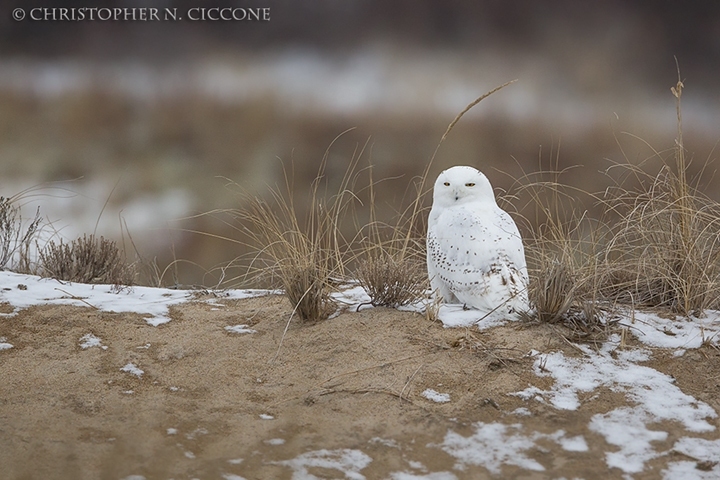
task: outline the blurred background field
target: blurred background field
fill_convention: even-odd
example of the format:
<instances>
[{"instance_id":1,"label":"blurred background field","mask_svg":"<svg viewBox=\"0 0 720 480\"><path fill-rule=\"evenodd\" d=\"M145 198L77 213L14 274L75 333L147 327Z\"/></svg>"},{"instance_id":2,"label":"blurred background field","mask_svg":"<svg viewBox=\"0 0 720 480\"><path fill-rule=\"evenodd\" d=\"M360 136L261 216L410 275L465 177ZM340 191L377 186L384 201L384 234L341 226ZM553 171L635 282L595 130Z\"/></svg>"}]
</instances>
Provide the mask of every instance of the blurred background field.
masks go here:
<instances>
[{"instance_id":1,"label":"blurred background field","mask_svg":"<svg viewBox=\"0 0 720 480\"><path fill-rule=\"evenodd\" d=\"M64 0L61 5L2 0L0 7L0 195L7 197L36 186L24 199L28 212L40 204L41 212L67 241L93 231L120 241L123 221L142 255L163 267L176 258L195 262L178 264L177 279L168 274L163 283L214 285L218 277L208 271L244 253L240 245L191 231L233 236L236 232L211 216L195 216L210 210L241 207L238 189L259 195L284 182L283 167L293 165L296 196L304 199L326 150L338 135L353 127L331 146L326 173L331 184L339 182L355 152L366 145L359 166L374 164L373 179L391 178L376 187L376 207L381 218L391 218L406 200L412 179L423 172L449 122L471 101L500 83L516 78L520 81L483 101L463 118L439 150L429 177L450 165L469 164L483 170L498 189L510 189L514 177L543 168L576 166L562 180L587 191L604 190L611 182L602 172L616 162L640 163L657 151L672 149L676 136L675 102L669 88L677 82L676 55L686 88L683 97L684 142L695 175L704 167L702 190L720 200L714 175L720 129L720 3L701 2L680 6L677 2L479 1L272 1L133 1L83 2ZM177 8L180 14L192 7L271 7L270 22L123 22L14 22L11 10L36 6L70 7Z\"/></svg>"}]
</instances>

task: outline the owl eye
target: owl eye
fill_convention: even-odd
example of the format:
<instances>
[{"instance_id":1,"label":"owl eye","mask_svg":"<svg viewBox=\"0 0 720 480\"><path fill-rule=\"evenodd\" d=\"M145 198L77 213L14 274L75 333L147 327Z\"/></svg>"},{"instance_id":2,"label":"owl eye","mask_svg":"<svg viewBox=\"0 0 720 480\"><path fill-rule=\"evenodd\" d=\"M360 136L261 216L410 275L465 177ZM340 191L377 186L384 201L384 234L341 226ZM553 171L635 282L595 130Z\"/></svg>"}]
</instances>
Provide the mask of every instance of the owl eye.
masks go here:
<instances>
[{"instance_id":1,"label":"owl eye","mask_svg":"<svg viewBox=\"0 0 720 480\"><path fill-rule=\"evenodd\" d=\"M475 186L475 183L471 182L467 183L464 185L467 187L471 187Z\"/></svg>"},{"instance_id":2,"label":"owl eye","mask_svg":"<svg viewBox=\"0 0 720 480\"><path fill-rule=\"evenodd\" d=\"M448 182L444 182L444 186L450 186L450 183Z\"/></svg>"}]
</instances>

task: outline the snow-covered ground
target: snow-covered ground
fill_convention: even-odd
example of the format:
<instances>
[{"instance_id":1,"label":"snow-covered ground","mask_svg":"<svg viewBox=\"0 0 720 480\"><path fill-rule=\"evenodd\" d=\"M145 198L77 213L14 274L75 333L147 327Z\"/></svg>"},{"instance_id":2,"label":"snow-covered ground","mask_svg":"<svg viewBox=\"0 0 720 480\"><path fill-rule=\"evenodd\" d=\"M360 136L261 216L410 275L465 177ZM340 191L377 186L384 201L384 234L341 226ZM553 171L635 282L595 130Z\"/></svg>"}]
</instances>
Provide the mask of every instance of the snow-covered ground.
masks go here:
<instances>
[{"instance_id":1,"label":"snow-covered ground","mask_svg":"<svg viewBox=\"0 0 720 480\"><path fill-rule=\"evenodd\" d=\"M123 288L119 291L112 285L90 285L60 281L31 275L18 274L5 271L0 273L0 303L7 303L13 308L13 312L0 314L0 316L13 316L20 310L36 305L68 305L94 308L103 311L120 313L125 312L137 313L145 317L148 324L155 326L170 322L169 307L192 300L198 291L156 288L137 286ZM226 299L240 299L269 294L267 290L227 290L217 294ZM91 342L95 340L83 339Z\"/></svg>"},{"instance_id":2,"label":"snow-covered ground","mask_svg":"<svg viewBox=\"0 0 720 480\"><path fill-rule=\"evenodd\" d=\"M577 410L601 388L625 396L626 405L593 415L586 429L603 437L608 446L604 459L607 467L620 470L626 479L644 471L648 462L659 457L668 457L667 467L662 471L663 478L704 479L720 478L720 441L715 424L718 414L710 405L687 394L678 387L673 377L645 365L658 349L669 349L676 357L707 344L716 344L720 325L720 312L710 312L703 318L667 320L649 313L629 312L622 324L646 346L632 349L622 344L620 335L613 335L597 350L581 344L575 345L582 355L571 357L559 351L532 351L527 354L534 358L534 373L538 379L552 379L551 386L543 388L533 385L511 394L529 403L539 402L559 412ZM135 312L145 317L148 324L156 326L171 321L168 307L197 299L195 292L134 286L117 292L110 286L76 284L0 271L0 304L8 304L13 311L1 315L12 318L21 309L43 304L84 306L112 312ZM569 454L588 451L588 439L581 435L570 435L562 429L549 433L537 431L523 425L522 420L532 414L528 408L519 408L493 423L476 422L472 425L473 433L468 437L450 429L442 440L426 446L454 456L457 473L469 466L482 466L493 474L500 474L503 466L512 465L528 471L544 471L545 467L527 454L541 442L556 444ZM289 460L272 463L292 469L294 478L314 478L308 469L314 467L340 470L349 479L364 479L362 472L373 460L365 451L356 448L309 451ZM391 473L391 479L455 479L459 476L450 471L430 472L421 462L411 461L406 470ZM369 299L358 286L335 295L350 312ZM467 323L472 313L448 306L441 309L440 318L446 326ZM680 426L685 433L667 449L658 449L655 444L668 440L668 433L662 427L669 423ZM268 294L259 290L226 290L216 294L222 298L239 299ZM453 401L450 395L427 388L422 394L430 402L448 403ZM103 348L102 339L89 333L78 340L81 348ZM128 363L120 370L140 378L144 372L136 364ZM246 324L226 326L228 333L253 334ZM12 338L0 338L0 357L12 351ZM268 445L283 445L286 439L275 437L265 440ZM708 469L696 469L697 462L706 462ZM374 439L392 446L394 439ZM273 415L263 414L260 418L273 421ZM241 479L239 475L229 474L225 478ZM494 325L479 325L490 329Z\"/></svg>"}]
</instances>

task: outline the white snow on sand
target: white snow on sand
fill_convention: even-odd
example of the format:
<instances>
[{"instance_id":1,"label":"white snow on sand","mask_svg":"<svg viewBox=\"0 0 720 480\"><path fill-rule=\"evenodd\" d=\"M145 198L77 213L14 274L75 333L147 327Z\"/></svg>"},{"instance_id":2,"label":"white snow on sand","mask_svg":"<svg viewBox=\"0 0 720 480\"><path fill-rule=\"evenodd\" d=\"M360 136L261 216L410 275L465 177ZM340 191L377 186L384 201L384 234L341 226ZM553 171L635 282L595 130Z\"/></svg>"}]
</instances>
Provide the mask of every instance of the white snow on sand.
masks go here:
<instances>
[{"instance_id":1,"label":"white snow on sand","mask_svg":"<svg viewBox=\"0 0 720 480\"><path fill-rule=\"evenodd\" d=\"M139 368L134 364L132 363L128 363L120 369L121 371L140 377L144 374L144 371Z\"/></svg>"},{"instance_id":2,"label":"white snow on sand","mask_svg":"<svg viewBox=\"0 0 720 480\"><path fill-rule=\"evenodd\" d=\"M703 402L698 401L682 392L674 383L674 378L648 367L633 362L648 359L643 351L631 350L626 353L618 350L615 358L611 355L612 347L596 352L585 346L577 345L586 354L579 358L570 358L559 352L538 356L534 364L535 372L538 376L552 376L556 382L551 389L546 391L531 387L525 390L528 396L541 396L558 409L575 410L580 406L579 393L592 391L603 386L617 392L625 393L628 400L639 405L654 421L671 420L682 422L687 429L693 431L709 431L715 429L705 419L718 417L713 409Z\"/></svg>"},{"instance_id":3,"label":"white snow on sand","mask_svg":"<svg viewBox=\"0 0 720 480\"><path fill-rule=\"evenodd\" d=\"M223 474L222 476L224 480L246 480L245 477L233 474Z\"/></svg>"},{"instance_id":4,"label":"white snow on sand","mask_svg":"<svg viewBox=\"0 0 720 480\"><path fill-rule=\"evenodd\" d=\"M450 402L450 395L446 393L440 393L432 389L428 389L424 390L421 395L431 401L438 403L445 403Z\"/></svg>"},{"instance_id":5,"label":"white snow on sand","mask_svg":"<svg viewBox=\"0 0 720 480\"><path fill-rule=\"evenodd\" d=\"M372 461L371 457L359 450L355 449L344 449L330 450L322 449L302 454L290 460L271 462L269 463L290 467L293 471L292 480L313 480L319 478L309 472L308 468L320 468L332 470L337 470L343 473L346 478L352 480L364 480L366 477L359 472L368 466Z\"/></svg>"},{"instance_id":6,"label":"white snow on sand","mask_svg":"<svg viewBox=\"0 0 720 480\"><path fill-rule=\"evenodd\" d=\"M467 327L476 326L481 330L503 325L511 321L496 315L490 315L484 316L480 311L472 309L466 309L463 305L455 304L444 304L440 306L438 317L445 327Z\"/></svg>"},{"instance_id":7,"label":"white snow on sand","mask_svg":"<svg viewBox=\"0 0 720 480\"><path fill-rule=\"evenodd\" d=\"M448 472L438 472L426 474L419 474L404 472L396 472L391 474L390 480L457 480L458 477L452 473Z\"/></svg>"},{"instance_id":8,"label":"white snow on sand","mask_svg":"<svg viewBox=\"0 0 720 480\"><path fill-rule=\"evenodd\" d=\"M465 437L451 430L446 435L442 444L433 446L438 446L457 460L456 469L463 470L466 465L475 465L482 466L494 474L500 474L502 465L514 465L527 470L538 471L544 471L545 467L525 454L538 448L536 442L543 439L552 441L558 444L567 451L583 452L589 450L583 436L567 437L563 429L551 434L545 434L538 432L523 434L524 427L520 424L507 425L500 423L490 423L476 422L475 427L475 433L469 437Z\"/></svg>"},{"instance_id":9,"label":"white snow on sand","mask_svg":"<svg viewBox=\"0 0 720 480\"><path fill-rule=\"evenodd\" d=\"M653 443L667 440L668 433L653 425L664 421L681 423L684 428L691 432L713 432L716 427L707 421L716 418L717 414L709 405L686 394L677 387L673 378L652 368L635 363L647 361L651 353L644 349L616 350L619 339L615 337L610 339L599 352L582 345L576 345L585 355L575 358L566 357L561 351L537 356L534 365L537 376L551 377L555 380L551 389L545 390L532 386L515 394L527 400L533 399L546 402L561 410L576 410L581 404L579 394L603 387L625 395L628 405L592 417L588 427L592 431L602 435L607 443L615 447L604 455L607 465L621 470L627 474L643 472L647 461L668 453L656 451Z\"/></svg>"},{"instance_id":10,"label":"white snow on sand","mask_svg":"<svg viewBox=\"0 0 720 480\"><path fill-rule=\"evenodd\" d=\"M108 347L102 344L101 339L90 333L85 335L80 338L80 346L82 349L86 349L94 347L99 347L103 349L107 349Z\"/></svg>"},{"instance_id":11,"label":"white snow on sand","mask_svg":"<svg viewBox=\"0 0 720 480\"><path fill-rule=\"evenodd\" d=\"M673 462L668 465L668 469L663 471L663 478L669 480L680 478L694 480L712 480L720 478L720 440L709 440L700 438L684 437L678 440L674 445L672 449L673 451L694 459L696 461L687 461Z\"/></svg>"},{"instance_id":12,"label":"white snow on sand","mask_svg":"<svg viewBox=\"0 0 720 480\"><path fill-rule=\"evenodd\" d=\"M248 325L244 324L238 324L240 325L229 326L225 326L224 329L230 333L241 334L247 334L256 333L256 330L248 328Z\"/></svg>"},{"instance_id":13,"label":"white snow on sand","mask_svg":"<svg viewBox=\"0 0 720 480\"><path fill-rule=\"evenodd\" d=\"M461 304L443 304L439 306L438 317L445 327L467 327L476 326L481 330L503 325L511 321L495 314L484 316L479 310L467 309ZM333 315L336 316L346 310L351 312L372 308L370 297L362 287L357 285L332 293L332 299L345 306ZM399 307L397 310L414 312L424 314L428 306L427 301L419 301L412 304Z\"/></svg>"},{"instance_id":14,"label":"white snow on sand","mask_svg":"<svg viewBox=\"0 0 720 480\"><path fill-rule=\"evenodd\" d=\"M714 311L706 311L704 318L686 317L677 317L673 319L662 318L653 314L642 312L628 312L621 324L627 327L640 341L649 346L664 348L692 349L699 348L705 341L716 345L720 339L720 312Z\"/></svg>"},{"instance_id":15,"label":"white snow on sand","mask_svg":"<svg viewBox=\"0 0 720 480\"><path fill-rule=\"evenodd\" d=\"M7 339L4 337L0 337L0 351L7 350L13 348L13 345L7 342Z\"/></svg>"},{"instance_id":16,"label":"white snow on sand","mask_svg":"<svg viewBox=\"0 0 720 480\"><path fill-rule=\"evenodd\" d=\"M147 287L133 287L117 292L109 285L90 285L75 283L60 282L56 280L29 275L23 275L10 272L0 272L0 302L7 302L15 308L15 313L21 309L43 304L91 307L104 311L115 312L134 312L146 317L146 321L152 325L159 325L170 321L168 314L168 307L190 300L191 292ZM19 284L26 285L26 289L17 288Z\"/></svg>"},{"instance_id":17,"label":"white snow on sand","mask_svg":"<svg viewBox=\"0 0 720 480\"><path fill-rule=\"evenodd\" d=\"M192 300L196 292L188 290L181 290L136 286L125 288L118 292L112 285L91 285L65 282L34 276L2 271L0 275L0 303L7 302L15 309L11 314L0 314L0 316L13 316L20 310L36 305L69 305L94 308L109 312L133 312L144 316L148 324L155 326L170 322L169 307ZM215 294L220 298L239 299L268 294L268 290L230 290ZM20 289L19 284L26 287Z\"/></svg>"}]
</instances>

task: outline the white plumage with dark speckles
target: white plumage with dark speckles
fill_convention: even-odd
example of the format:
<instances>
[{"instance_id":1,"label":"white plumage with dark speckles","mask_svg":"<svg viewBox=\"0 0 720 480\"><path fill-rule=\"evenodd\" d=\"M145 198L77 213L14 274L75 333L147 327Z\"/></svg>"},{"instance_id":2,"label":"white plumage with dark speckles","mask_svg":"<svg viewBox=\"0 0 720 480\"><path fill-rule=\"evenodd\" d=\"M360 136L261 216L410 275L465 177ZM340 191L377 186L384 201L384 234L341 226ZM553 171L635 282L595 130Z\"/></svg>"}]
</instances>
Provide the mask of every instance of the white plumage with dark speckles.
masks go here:
<instances>
[{"instance_id":1,"label":"white plumage with dark speckles","mask_svg":"<svg viewBox=\"0 0 720 480\"><path fill-rule=\"evenodd\" d=\"M428 221L427 248L427 264L431 287L436 295L440 295L446 303L464 304L480 311L479 320L485 317L516 317L519 312L528 310L528 277L523 245L517 226L509 214L498 206L490 183L483 173L470 166L456 166L442 172L434 184L433 202Z\"/></svg>"}]
</instances>

